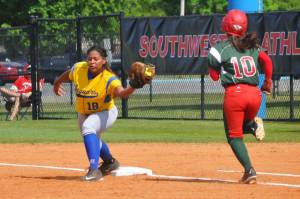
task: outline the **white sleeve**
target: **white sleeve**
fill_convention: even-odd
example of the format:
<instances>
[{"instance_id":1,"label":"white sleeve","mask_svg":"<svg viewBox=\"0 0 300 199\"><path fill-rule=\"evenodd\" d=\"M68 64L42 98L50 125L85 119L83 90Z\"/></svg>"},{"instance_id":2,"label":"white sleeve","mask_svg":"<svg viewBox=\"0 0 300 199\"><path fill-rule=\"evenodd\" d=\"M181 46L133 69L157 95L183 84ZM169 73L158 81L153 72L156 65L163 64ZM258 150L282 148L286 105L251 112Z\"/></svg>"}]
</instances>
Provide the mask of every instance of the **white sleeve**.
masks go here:
<instances>
[{"instance_id":1,"label":"white sleeve","mask_svg":"<svg viewBox=\"0 0 300 199\"><path fill-rule=\"evenodd\" d=\"M12 84L10 88L10 90L15 91L13 92L18 92L18 89L16 85Z\"/></svg>"}]
</instances>

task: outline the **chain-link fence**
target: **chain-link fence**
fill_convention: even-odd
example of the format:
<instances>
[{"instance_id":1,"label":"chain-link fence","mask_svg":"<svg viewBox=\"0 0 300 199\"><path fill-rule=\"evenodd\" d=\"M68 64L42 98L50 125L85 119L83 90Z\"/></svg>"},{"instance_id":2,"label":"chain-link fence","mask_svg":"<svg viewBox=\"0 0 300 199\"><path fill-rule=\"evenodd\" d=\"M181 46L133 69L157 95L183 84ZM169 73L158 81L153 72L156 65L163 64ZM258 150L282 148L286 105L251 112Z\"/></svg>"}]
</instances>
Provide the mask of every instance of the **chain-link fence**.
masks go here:
<instances>
[{"instance_id":1,"label":"chain-link fence","mask_svg":"<svg viewBox=\"0 0 300 199\"><path fill-rule=\"evenodd\" d=\"M195 76L183 75L181 76L157 76L153 81L151 85L148 85L141 89L136 90L135 94L129 97L128 102L128 118L174 119L222 119L222 106L224 90L219 82L213 82L207 75L201 81L201 76ZM290 79L285 77L274 82L275 88L275 92L271 95L267 97L266 119L273 120L300 120L300 80L293 80L293 97L290 93ZM63 84L67 94L63 97L57 97L53 92L52 84L48 83L44 86L42 97L41 118L76 118L74 107L74 99L75 101L74 89L70 83ZM122 117L122 101L119 99L115 101L119 111L119 116ZM1 120L6 119L6 112L3 104L0 107ZM31 110L28 110L26 119L31 119ZM202 81L203 86L200 85Z\"/></svg>"},{"instance_id":2,"label":"chain-link fence","mask_svg":"<svg viewBox=\"0 0 300 199\"><path fill-rule=\"evenodd\" d=\"M214 82L207 76L195 76L183 75L181 76L159 76L154 79L151 85L136 91L135 95L131 96L128 101L128 116L136 118L171 119L222 119L223 114L222 109L224 90L219 82ZM275 92L271 95L267 97L266 119L275 120L289 120L300 119L300 80L292 80L288 77L284 77L276 82ZM291 91L291 84L293 88Z\"/></svg>"},{"instance_id":3,"label":"chain-link fence","mask_svg":"<svg viewBox=\"0 0 300 199\"><path fill-rule=\"evenodd\" d=\"M28 66L30 59L31 40L32 26L21 26L23 27L5 28L1 28L0 31L0 86L5 86L10 89L12 83L21 75L29 74L26 70ZM0 94L0 120L6 119L8 115L5 106L6 102L4 96Z\"/></svg>"},{"instance_id":4,"label":"chain-link fence","mask_svg":"<svg viewBox=\"0 0 300 199\"><path fill-rule=\"evenodd\" d=\"M31 26L21 26L23 27L9 28L1 28L0 31L0 76L1 84L11 83L20 75L24 72L23 67L29 62L30 56L30 42Z\"/></svg>"},{"instance_id":5,"label":"chain-link fence","mask_svg":"<svg viewBox=\"0 0 300 199\"><path fill-rule=\"evenodd\" d=\"M42 90L42 96L35 92L32 109L23 110L26 119L64 119L77 117L74 108L75 99L74 88L70 83L63 84L67 94L63 97L54 96L52 84L55 78L64 71L70 68L77 61L84 59L86 50L93 45L98 45L107 49L110 64L122 81L123 85L127 85L126 76L121 66L121 33L120 22L122 14L90 17L79 17L75 19L34 19L31 26L9 29L0 29L0 64L15 61L21 65L12 76L22 75L22 68L27 63L31 63L33 67L33 79L45 78L46 82ZM116 104L118 108L120 117L133 118L170 119L222 119L222 106L224 90L219 82L214 82L206 75L193 75L184 74L180 75L157 75L150 85L138 90L126 100L117 99ZM300 80L295 78L291 76L284 76L273 81L274 85L273 94L267 97L266 119L275 120L300 120ZM3 81L12 74L3 73L2 64L0 68L1 81L9 88L13 80ZM3 98L1 98L0 113L0 120L5 120L7 115ZM34 83L33 90L37 91L40 85Z\"/></svg>"},{"instance_id":6,"label":"chain-link fence","mask_svg":"<svg viewBox=\"0 0 300 199\"><path fill-rule=\"evenodd\" d=\"M42 101L39 118L65 118L76 117L73 106L74 104L74 90L71 84L66 84L66 89L69 91L67 95L59 98L54 96L52 90L52 84L56 77L66 70L71 68L75 62L86 58L85 53L89 47L95 45L103 47L108 51L108 60L111 66L116 72L120 72L121 67L120 30L120 15L104 15L106 16L84 17L80 17L76 19L71 19L67 20L63 19L41 19L37 20L38 24L37 28L38 32L38 47L37 51L38 53L37 66L40 76L48 82L43 90Z\"/></svg>"}]
</instances>

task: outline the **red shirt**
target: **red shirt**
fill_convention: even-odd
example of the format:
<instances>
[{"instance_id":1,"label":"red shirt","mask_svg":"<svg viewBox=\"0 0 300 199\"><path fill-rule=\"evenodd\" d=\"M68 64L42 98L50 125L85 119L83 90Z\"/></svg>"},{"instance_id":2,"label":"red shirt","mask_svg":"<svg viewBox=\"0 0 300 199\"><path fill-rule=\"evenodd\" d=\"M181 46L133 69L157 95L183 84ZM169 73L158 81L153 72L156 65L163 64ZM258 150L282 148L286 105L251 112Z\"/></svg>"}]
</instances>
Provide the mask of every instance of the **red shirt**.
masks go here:
<instances>
[{"instance_id":1,"label":"red shirt","mask_svg":"<svg viewBox=\"0 0 300 199\"><path fill-rule=\"evenodd\" d=\"M19 76L17 80L14 83L14 85L18 88L18 92L21 93L27 93L32 91L32 85L31 80L23 76Z\"/></svg>"}]
</instances>

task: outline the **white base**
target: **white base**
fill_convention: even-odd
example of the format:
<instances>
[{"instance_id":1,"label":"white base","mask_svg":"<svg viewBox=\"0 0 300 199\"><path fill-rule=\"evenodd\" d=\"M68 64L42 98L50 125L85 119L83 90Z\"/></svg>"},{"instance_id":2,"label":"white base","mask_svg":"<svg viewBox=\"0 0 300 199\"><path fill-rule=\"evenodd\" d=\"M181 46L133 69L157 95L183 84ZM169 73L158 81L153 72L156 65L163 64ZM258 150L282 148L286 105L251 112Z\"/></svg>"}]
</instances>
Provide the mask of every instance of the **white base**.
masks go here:
<instances>
[{"instance_id":1,"label":"white base","mask_svg":"<svg viewBox=\"0 0 300 199\"><path fill-rule=\"evenodd\" d=\"M117 169L111 172L111 175L114 176L125 176L142 175L152 175L152 170L144 168L128 166L122 166Z\"/></svg>"}]
</instances>

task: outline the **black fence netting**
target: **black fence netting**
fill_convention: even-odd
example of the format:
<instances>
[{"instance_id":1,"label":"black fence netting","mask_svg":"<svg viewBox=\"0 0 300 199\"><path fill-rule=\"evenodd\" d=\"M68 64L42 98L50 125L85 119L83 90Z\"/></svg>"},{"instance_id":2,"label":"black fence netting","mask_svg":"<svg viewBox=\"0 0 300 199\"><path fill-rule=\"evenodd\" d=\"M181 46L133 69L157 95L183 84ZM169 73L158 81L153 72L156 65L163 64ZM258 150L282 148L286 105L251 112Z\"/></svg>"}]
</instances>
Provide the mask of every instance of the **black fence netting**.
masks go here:
<instances>
[{"instance_id":1,"label":"black fence netting","mask_svg":"<svg viewBox=\"0 0 300 199\"><path fill-rule=\"evenodd\" d=\"M166 119L223 119L222 106L224 90L219 82L213 82L208 76L186 75L173 76L157 76L152 82L152 84L142 89L137 90L135 94L130 97L128 101L128 117L139 118ZM266 102L265 118L272 120L287 120L300 119L300 80L292 79L289 77L284 77L279 80L274 81L275 86L273 95L266 96ZM291 89L291 85L293 85L292 91Z\"/></svg>"},{"instance_id":2,"label":"black fence netting","mask_svg":"<svg viewBox=\"0 0 300 199\"><path fill-rule=\"evenodd\" d=\"M0 29L0 82L2 85L7 83L11 83L16 80L19 75L23 75L24 71L24 67L29 63L30 59L30 40L31 26L24 26L23 27L11 28L4 28Z\"/></svg>"},{"instance_id":3,"label":"black fence netting","mask_svg":"<svg viewBox=\"0 0 300 199\"><path fill-rule=\"evenodd\" d=\"M57 76L66 70L71 68L77 61L85 59L85 53L88 48L94 45L98 45L107 49L109 62L112 68L122 81L123 85L127 85L126 71L122 68L122 50L122 43L121 34L122 30L121 21L123 17L121 14L90 17L79 17L75 19L35 19L30 26L8 29L0 29L0 74L2 86L10 88L16 77L24 74L23 68L28 64L32 64L32 79L37 82L41 79L45 79L45 85L34 84L33 89L34 95L31 107L22 108L19 115L19 119L64 119L77 117L74 108L75 99L74 88L70 83L63 84L67 94L60 98L53 93L53 82ZM116 104L119 111L119 117L128 118L161 119L222 119L222 106L224 91L219 82L213 82L207 74L180 74L174 75L158 74L150 84L138 90L126 100L116 99ZM266 97L265 119L274 120L300 120L300 80L291 74L274 74L273 86L273 93ZM0 120L5 120L9 114L5 107L6 99L0 94ZM15 68L13 74L6 72L7 68ZM13 63L17 66L8 65Z\"/></svg>"},{"instance_id":4,"label":"black fence netting","mask_svg":"<svg viewBox=\"0 0 300 199\"><path fill-rule=\"evenodd\" d=\"M13 82L16 81L19 76L30 75L27 70L30 62L31 42L32 26L21 26L23 27L5 28L1 28L0 31L0 86L3 87L11 88ZM7 119L8 115L7 111L5 107L6 103L6 97L0 93L0 116L1 120Z\"/></svg>"},{"instance_id":5,"label":"black fence netting","mask_svg":"<svg viewBox=\"0 0 300 199\"><path fill-rule=\"evenodd\" d=\"M76 117L74 110L74 89L72 85L68 83L64 85L67 94L62 97L55 96L52 90L52 85L55 78L65 71L71 68L75 62L86 59L85 53L90 46L97 45L103 47L108 51L108 59L112 68L117 72L120 67L121 62L120 55L120 19L119 15L110 15L108 16L82 17L76 19L62 20L49 20L45 19L38 20L38 51L38 66L39 76L45 79L47 83L43 89L42 96L42 101L39 118L72 118Z\"/></svg>"},{"instance_id":6,"label":"black fence netting","mask_svg":"<svg viewBox=\"0 0 300 199\"><path fill-rule=\"evenodd\" d=\"M73 104L73 98L69 96L59 97L55 96L52 90L52 86L55 79L57 77L66 70L70 69L77 59L76 55L77 43L76 20L72 19L56 19L38 19L36 26L37 34L36 47L36 66L38 73L38 79L44 79L46 83L42 88L41 103L38 107L38 118L63 118L74 117L75 114L71 108Z\"/></svg>"}]
</instances>

